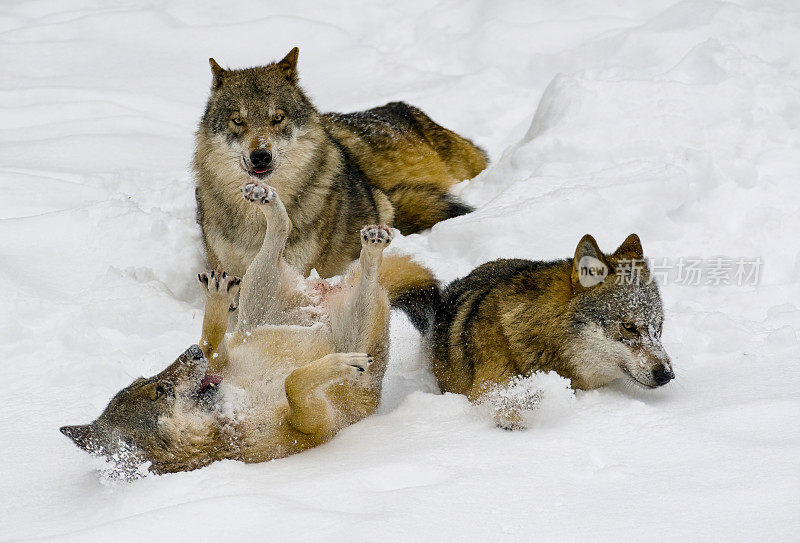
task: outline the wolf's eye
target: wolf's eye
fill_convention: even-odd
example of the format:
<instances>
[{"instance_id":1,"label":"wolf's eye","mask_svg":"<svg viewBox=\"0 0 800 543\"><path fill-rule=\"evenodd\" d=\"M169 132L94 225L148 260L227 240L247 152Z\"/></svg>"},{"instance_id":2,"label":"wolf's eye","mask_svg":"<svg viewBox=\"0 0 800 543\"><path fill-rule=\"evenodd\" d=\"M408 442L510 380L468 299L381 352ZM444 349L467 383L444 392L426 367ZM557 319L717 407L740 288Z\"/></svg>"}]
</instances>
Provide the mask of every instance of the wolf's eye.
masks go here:
<instances>
[{"instance_id":1,"label":"wolf's eye","mask_svg":"<svg viewBox=\"0 0 800 543\"><path fill-rule=\"evenodd\" d=\"M632 323L625 322L621 323L621 328L622 326L623 330L631 334L638 334L638 330L637 327Z\"/></svg>"},{"instance_id":2,"label":"wolf's eye","mask_svg":"<svg viewBox=\"0 0 800 543\"><path fill-rule=\"evenodd\" d=\"M277 113L273 116L272 121L273 124L278 124L283 121L285 117L283 113Z\"/></svg>"},{"instance_id":3,"label":"wolf's eye","mask_svg":"<svg viewBox=\"0 0 800 543\"><path fill-rule=\"evenodd\" d=\"M232 123L237 126L242 126L244 123L243 119L240 117L236 116L231 118Z\"/></svg>"},{"instance_id":4,"label":"wolf's eye","mask_svg":"<svg viewBox=\"0 0 800 543\"><path fill-rule=\"evenodd\" d=\"M152 398L154 402L155 401L161 398L166 395L166 390L162 385L158 385L155 390L155 396Z\"/></svg>"}]
</instances>

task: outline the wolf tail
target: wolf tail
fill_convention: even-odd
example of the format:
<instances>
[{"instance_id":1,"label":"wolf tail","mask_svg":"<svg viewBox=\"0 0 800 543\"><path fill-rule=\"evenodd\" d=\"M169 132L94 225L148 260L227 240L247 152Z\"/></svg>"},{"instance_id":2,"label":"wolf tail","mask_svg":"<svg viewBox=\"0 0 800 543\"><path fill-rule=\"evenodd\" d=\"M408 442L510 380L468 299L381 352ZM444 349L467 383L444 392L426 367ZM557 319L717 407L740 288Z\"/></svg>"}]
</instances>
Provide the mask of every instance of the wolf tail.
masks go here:
<instances>
[{"instance_id":1,"label":"wolf tail","mask_svg":"<svg viewBox=\"0 0 800 543\"><path fill-rule=\"evenodd\" d=\"M430 270L424 266L414 261L407 255L386 255L383 259L379 272L379 282L387 290L391 306L403 310L408 316L412 323L421 333L425 333L433 324L436 307L441 303L441 294L440 285Z\"/></svg>"},{"instance_id":2,"label":"wolf tail","mask_svg":"<svg viewBox=\"0 0 800 543\"><path fill-rule=\"evenodd\" d=\"M407 185L398 185L384 191L395 209L395 218L393 226L405 234L415 233L430 228L436 223L471 212L473 208L445 190L434 186L422 186L411 184Z\"/></svg>"},{"instance_id":3,"label":"wolf tail","mask_svg":"<svg viewBox=\"0 0 800 543\"><path fill-rule=\"evenodd\" d=\"M378 175L374 176L375 184L384 191L395 209L394 226L405 235L418 232L430 228L436 223L471 212L474 209L449 192L450 188L458 182L475 177L488 166L488 155L484 150L469 140L439 125L420 109L401 102L393 102L384 107L408 123L407 130L421 137L423 141L432 147L443 169L437 173L416 178L413 174L401 182L390 185L382 185L382 176Z\"/></svg>"}]
</instances>

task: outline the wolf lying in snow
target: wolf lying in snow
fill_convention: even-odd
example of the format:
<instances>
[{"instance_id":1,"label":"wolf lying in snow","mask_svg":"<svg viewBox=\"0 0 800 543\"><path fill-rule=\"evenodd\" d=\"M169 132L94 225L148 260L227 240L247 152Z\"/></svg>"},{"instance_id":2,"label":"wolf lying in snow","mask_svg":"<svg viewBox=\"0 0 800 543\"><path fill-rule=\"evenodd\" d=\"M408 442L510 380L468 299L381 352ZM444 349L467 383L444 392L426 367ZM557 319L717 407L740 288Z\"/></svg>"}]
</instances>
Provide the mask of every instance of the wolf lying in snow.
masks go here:
<instances>
[{"instance_id":1,"label":"wolf lying in snow","mask_svg":"<svg viewBox=\"0 0 800 543\"><path fill-rule=\"evenodd\" d=\"M476 403L490 390L537 371L554 371L570 380L574 389L595 389L621 378L646 388L660 387L674 378L671 362L660 341L664 316L657 284L651 280L638 236L632 233L612 255L603 254L592 236L586 235L580 240L573 258L549 262L522 260L498 260L481 265L465 277L449 284L438 301L432 299L427 310L435 316L429 335L433 354L432 369L443 391L465 394ZM518 417L513 413L505 413L500 424L509 427L517 426ZM626 274L626 264L635 263L637 273Z\"/></svg>"},{"instance_id":2,"label":"wolf lying in snow","mask_svg":"<svg viewBox=\"0 0 800 543\"><path fill-rule=\"evenodd\" d=\"M264 215L266 226L261 247L241 280L218 270L199 275L207 296L201 343L188 348L176 361L156 376L138 379L115 395L99 418L89 424L61 427L61 431L85 450L113 457L124 447L135 462L150 462L150 470L159 473L196 469L225 458L254 463L290 455L325 442L343 428L373 413L379 403L388 347L389 304L387 290L397 297L420 282L431 283L430 272L405 257L382 256L392 237L386 226L369 226L361 230L361 256L342 283L334 286L322 280L306 280L283 259L284 246L292 228L286 209L273 188L254 181L243 186L244 198ZM229 309L239 293L238 321L232 333L227 333Z\"/></svg>"}]
</instances>

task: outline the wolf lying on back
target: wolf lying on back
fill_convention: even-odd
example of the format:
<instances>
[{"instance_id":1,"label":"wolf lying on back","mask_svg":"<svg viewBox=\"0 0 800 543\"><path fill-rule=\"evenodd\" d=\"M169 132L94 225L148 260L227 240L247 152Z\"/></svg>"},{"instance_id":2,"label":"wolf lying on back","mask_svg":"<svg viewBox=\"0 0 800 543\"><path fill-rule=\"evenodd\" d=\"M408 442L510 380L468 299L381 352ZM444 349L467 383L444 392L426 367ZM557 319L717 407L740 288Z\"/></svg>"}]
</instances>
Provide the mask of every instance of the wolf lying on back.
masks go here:
<instances>
[{"instance_id":1,"label":"wolf lying on back","mask_svg":"<svg viewBox=\"0 0 800 543\"><path fill-rule=\"evenodd\" d=\"M332 286L323 281L306 281L281 258L291 225L283 204L271 187L252 182L244 187L245 199L266 218L266 230L260 250L241 280L219 271L199 276L208 293L200 346L192 346L164 371L148 379L140 378L117 394L99 418L87 425L62 427L61 431L83 449L115 457L123 450L137 463L149 461L155 473L192 470L225 458L254 463L286 456L325 442L342 428L371 414L379 403L388 347L389 304L385 285L401 290L412 284L414 273L430 282L428 271L401 257L387 257L382 267L382 251L392 240L386 226L365 227L361 232L361 259L341 285ZM229 307L240 290L238 322L232 334L226 335Z\"/></svg>"},{"instance_id":2,"label":"wolf lying on back","mask_svg":"<svg viewBox=\"0 0 800 543\"><path fill-rule=\"evenodd\" d=\"M361 249L351 234L365 224L388 224L407 234L418 232L444 220L472 210L447 192L454 183L474 177L486 167L486 155L471 142L437 124L417 108L398 102L362 112L346 114L319 113L297 83L298 48L294 48L282 61L265 66L239 70L224 70L211 58L213 77L211 95L197 132L194 164L197 180L198 217L210 263L240 276L258 251L264 235L265 223L262 214L245 204L238 195L239 186L249 181L268 181L280 193L293 227L286 244L285 259L305 276L314 267L323 278L341 274Z\"/></svg>"},{"instance_id":3,"label":"wolf lying on back","mask_svg":"<svg viewBox=\"0 0 800 543\"><path fill-rule=\"evenodd\" d=\"M521 260L498 260L482 265L447 287L435 311L434 325L430 334L433 354L432 369L443 391L465 394L473 401L477 401L492 388L540 370L554 371L571 380L573 389L594 389L621 378L646 388L663 386L674 377L670 361L660 342L664 316L657 284L650 281L639 237L632 233L612 255L604 255L591 235L583 236L573 258L549 262ZM592 262L609 274L586 280L580 276ZM625 263L637 262L638 275L624 277Z\"/></svg>"}]
</instances>

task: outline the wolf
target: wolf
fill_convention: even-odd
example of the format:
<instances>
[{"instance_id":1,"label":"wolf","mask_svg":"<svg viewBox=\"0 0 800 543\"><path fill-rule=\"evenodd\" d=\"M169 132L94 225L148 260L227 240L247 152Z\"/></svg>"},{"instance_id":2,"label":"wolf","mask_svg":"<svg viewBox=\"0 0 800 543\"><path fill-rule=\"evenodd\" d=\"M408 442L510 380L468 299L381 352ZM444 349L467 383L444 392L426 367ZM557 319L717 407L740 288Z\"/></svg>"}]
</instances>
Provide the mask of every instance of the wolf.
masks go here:
<instances>
[{"instance_id":1,"label":"wolf","mask_svg":"<svg viewBox=\"0 0 800 543\"><path fill-rule=\"evenodd\" d=\"M470 141L432 121L423 111L399 101L358 113L319 113L298 83L297 63L299 51L296 46L280 61L249 69L224 69L213 59L209 59L213 77L210 96L197 131L193 167L196 179L197 216L211 267L220 266L235 275L242 275L259 250L266 226L262 214L238 198L238 187L249 181L268 181L280 193L293 227L286 244L285 259L305 276L314 268L322 278L340 275L358 255L361 247L351 234L365 224L379 223L393 226L404 234L419 232L443 220L470 212L471 208L448 192L454 183L474 177L487 166L487 155Z\"/></svg>"},{"instance_id":2,"label":"wolf","mask_svg":"<svg viewBox=\"0 0 800 543\"><path fill-rule=\"evenodd\" d=\"M320 279L306 279L283 258L291 225L286 209L274 188L255 181L243 185L244 201L263 215L266 227L261 247L241 279L218 268L198 276L207 296L200 344L191 346L163 371L152 377L138 379L115 395L101 415L89 424L61 427L61 432L87 451L138 464L149 462L150 472L161 473L192 470L225 458L255 463L290 455L326 442L342 428L374 413L380 399L388 347L389 300L386 285L395 295L414 284L415 275L422 281L431 281L430 272L402 257L382 256L393 235L385 225L363 227L360 234L360 257L340 283L332 284ZM228 313L238 296L238 321L228 334Z\"/></svg>"},{"instance_id":3,"label":"wolf","mask_svg":"<svg viewBox=\"0 0 800 543\"><path fill-rule=\"evenodd\" d=\"M491 390L537 371L553 371L570 380L573 388L585 390L598 388L620 378L648 389L663 386L674 378L671 361L661 343L664 314L658 286L651 279L639 237L632 233L613 254L602 254L593 236L587 234L580 241L572 258L546 262L517 259L501 259L481 265L465 277L450 284L444 291L439 302L427 308L433 316L428 334L432 356L432 370L443 391L464 394L477 403Z\"/></svg>"}]
</instances>

